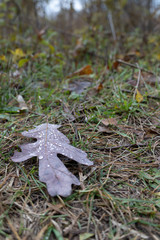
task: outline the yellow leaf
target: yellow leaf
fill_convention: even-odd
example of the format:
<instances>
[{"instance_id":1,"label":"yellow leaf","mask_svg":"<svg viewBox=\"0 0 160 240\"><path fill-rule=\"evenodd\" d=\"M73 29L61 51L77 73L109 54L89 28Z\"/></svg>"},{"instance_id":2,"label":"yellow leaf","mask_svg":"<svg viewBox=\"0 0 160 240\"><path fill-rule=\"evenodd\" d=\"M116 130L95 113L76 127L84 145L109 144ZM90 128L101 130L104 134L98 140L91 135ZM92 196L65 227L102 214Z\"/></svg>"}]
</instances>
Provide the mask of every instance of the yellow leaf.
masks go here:
<instances>
[{"instance_id":1,"label":"yellow leaf","mask_svg":"<svg viewBox=\"0 0 160 240\"><path fill-rule=\"evenodd\" d=\"M155 57L159 62L160 58L160 53L157 53L155 56Z\"/></svg>"},{"instance_id":2,"label":"yellow leaf","mask_svg":"<svg viewBox=\"0 0 160 240\"><path fill-rule=\"evenodd\" d=\"M55 52L55 48L50 44L48 44L48 46L50 49L51 53L54 53Z\"/></svg>"},{"instance_id":3,"label":"yellow leaf","mask_svg":"<svg viewBox=\"0 0 160 240\"><path fill-rule=\"evenodd\" d=\"M5 56L3 55L1 55L0 58L1 61L3 61L7 62L7 60Z\"/></svg>"},{"instance_id":4,"label":"yellow leaf","mask_svg":"<svg viewBox=\"0 0 160 240\"><path fill-rule=\"evenodd\" d=\"M18 48L14 51L12 49L11 52L13 56L13 61L15 61L25 56L25 54L22 49Z\"/></svg>"},{"instance_id":5,"label":"yellow leaf","mask_svg":"<svg viewBox=\"0 0 160 240\"><path fill-rule=\"evenodd\" d=\"M22 59L20 59L18 63L18 67L20 68L24 66L26 62L27 63L29 60L25 58Z\"/></svg>"},{"instance_id":6,"label":"yellow leaf","mask_svg":"<svg viewBox=\"0 0 160 240\"><path fill-rule=\"evenodd\" d=\"M143 101L143 97L139 91L137 89L136 97L135 97L137 102L139 103Z\"/></svg>"}]
</instances>

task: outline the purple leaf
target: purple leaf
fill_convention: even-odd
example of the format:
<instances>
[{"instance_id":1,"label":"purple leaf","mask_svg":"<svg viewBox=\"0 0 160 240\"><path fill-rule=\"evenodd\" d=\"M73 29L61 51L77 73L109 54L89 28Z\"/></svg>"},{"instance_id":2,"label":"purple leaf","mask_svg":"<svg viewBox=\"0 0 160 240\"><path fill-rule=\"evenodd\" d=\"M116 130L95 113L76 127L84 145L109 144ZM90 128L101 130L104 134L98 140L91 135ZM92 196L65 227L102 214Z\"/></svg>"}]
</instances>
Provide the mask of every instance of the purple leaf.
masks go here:
<instances>
[{"instance_id":1,"label":"purple leaf","mask_svg":"<svg viewBox=\"0 0 160 240\"><path fill-rule=\"evenodd\" d=\"M79 180L70 172L68 170L65 166L57 156L58 153L66 156L82 164L88 165L89 166L94 164L91 161L87 159L87 154L83 151L68 144L70 143L67 137L63 134L57 130L61 126L52 124L45 123L36 127L36 128L31 130L22 132L22 135L28 137L35 138L38 140L34 143L31 143L20 145L22 152L15 151L14 155L11 159L15 162L21 162L33 157L36 156L39 158L39 177L40 181L45 182L49 193L52 196L60 195L65 197L70 195L72 190L71 184L80 185Z\"/></svg>"}]
</instances>

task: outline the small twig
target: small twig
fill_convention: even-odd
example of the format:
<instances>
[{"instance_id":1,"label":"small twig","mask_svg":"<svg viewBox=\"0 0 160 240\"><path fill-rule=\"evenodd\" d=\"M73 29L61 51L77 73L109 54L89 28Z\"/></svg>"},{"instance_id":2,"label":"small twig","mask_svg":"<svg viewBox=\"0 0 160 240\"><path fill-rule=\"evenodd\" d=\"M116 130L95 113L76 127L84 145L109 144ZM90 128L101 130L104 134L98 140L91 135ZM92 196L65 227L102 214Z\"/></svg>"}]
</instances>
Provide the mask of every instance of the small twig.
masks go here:
<instances>
[{"instance_id":1,"label":"small twig","mask_svg":"<svg viewBox=\"0 0 160 240\"><path fill-rule=\"evenodd\" d=\"M144 72L146 72L150 74L154 74L153 75L155 74L151 71L145 69L138 66L124 61L120 59L117 59L117 63L118 62L125 65L129 66L133 68L138 69Z\"/></svg>"},{"instance_id":2,"label":"small twig","mask_svg":"<svg viewBox=\"0 0 160 240\"><path fill-rule=\"evenodd\" d=\"M160 97L154 96L152 96L148 95L147 98L151 98L156 100L160 100Z\"/></svg>"}]
</instances>

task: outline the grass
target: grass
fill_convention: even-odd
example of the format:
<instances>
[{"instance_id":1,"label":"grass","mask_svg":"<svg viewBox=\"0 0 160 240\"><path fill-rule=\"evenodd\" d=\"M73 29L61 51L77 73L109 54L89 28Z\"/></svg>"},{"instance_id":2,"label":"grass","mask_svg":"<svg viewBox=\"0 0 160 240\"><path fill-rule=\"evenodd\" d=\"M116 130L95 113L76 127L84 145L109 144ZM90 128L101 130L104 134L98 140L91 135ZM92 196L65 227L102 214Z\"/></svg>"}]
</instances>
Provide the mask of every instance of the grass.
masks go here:
<instances>
[{"instance_id":1,"label":"grass","mask_svg":"<svg viewBox=\"0 0 160 240\"><path fill-rule=\"evenodd\" d=\"M160 239L160 223L160 173L158 159L160 155L159 139L160 123L159 99L147 98L148 95L159 96L159 82L152 86L146 83L139 87L144 98L142 102L138 102L133 98L135 87L128 84L128 79L133 76L133 69L127 66L121 66L116 70L106 72L103 82L103 87L99 92L95 90L103 69L103 63L93 64L94 73L91 87L79 94L66 90L66 81L65 76L69 74L67 60L63 55L51 56L47 53L42 55L36 60L30 58L28 63L19 69L19 77L12 76L15 71L14 64L10 63L10 72L4 63L2 74L0 90L1 94L0 143L1 147L0 174L0 239L67 239L91 239ZM81 183L81 187L73 186L73 193L68 198L56 197L50 197L47 192L45 184L41 183L38 178L38 159L34 158L18 164L12 162L10 158L16 148L26 140L19 133L47 121L53 124L62 124L61 131L70 139L71 144L87 152L88 156L94 163L94 167L87 167L67 161L66 165L70 171L79 176ZM29 108L27 113L17 112L18 104L16 100L16 94L21 94ZM113 117L118 121L117 125L110 125L101 131L102 124L100 120ZM70 73L76 69L73 62L70 67ZM139 60L142 66L148 65L145 60ZM79 67L89 63L84 61L79 63Z\"/></svg>"}]
</instances>

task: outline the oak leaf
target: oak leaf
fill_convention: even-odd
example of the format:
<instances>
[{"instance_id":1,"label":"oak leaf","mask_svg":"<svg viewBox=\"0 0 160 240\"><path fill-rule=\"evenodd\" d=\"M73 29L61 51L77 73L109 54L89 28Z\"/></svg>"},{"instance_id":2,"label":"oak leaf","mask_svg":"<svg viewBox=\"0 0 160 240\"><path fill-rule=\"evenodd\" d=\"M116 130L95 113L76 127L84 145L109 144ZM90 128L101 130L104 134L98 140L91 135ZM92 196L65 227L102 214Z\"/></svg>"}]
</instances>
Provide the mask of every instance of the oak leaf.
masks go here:
<instances>
[{"instance_id":1,"label":"oak leaf","mask_svg":"<svg viewBox=\"0 0 160 240\"><path fill-rule=\"evenodd\" d=\"M63 134L57 130L61 125L57 125L45 123L46 124L42 124L31 130L22 132L22 135L28 137L37 139L37 141L33 143L29 143L20 145L22 152L15 151L14 155L11 159L15 162L21 162L33 157L37 156L39 159L39 177L40 181L45 182L49 193L52 196L60 195L65 197L70 195L72 190L71 188L71 184L80 185L79 181L65 166L57 156L58 153L63 155L78 162L79 163L84 164L89 166L94 164L91 161L87 159L87 154L83 151L70 145L69 144L69 139Z\"/></svg>"}]
</instances>

